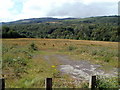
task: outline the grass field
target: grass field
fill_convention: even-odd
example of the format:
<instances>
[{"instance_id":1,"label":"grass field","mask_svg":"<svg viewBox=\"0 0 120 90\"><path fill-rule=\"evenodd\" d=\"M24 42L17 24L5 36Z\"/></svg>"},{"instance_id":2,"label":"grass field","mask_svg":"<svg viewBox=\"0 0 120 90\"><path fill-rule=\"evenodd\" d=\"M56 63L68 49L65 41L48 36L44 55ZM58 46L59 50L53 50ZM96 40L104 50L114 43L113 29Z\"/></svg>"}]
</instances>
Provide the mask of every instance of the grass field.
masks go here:
<instances>
[{"instance_id":1,"label":"grass field","mask_svg":"<svg viewBox=\"0 0 120 90\"><path fill-rule=\"evenodd\" d=\"M53 87L61 87L65 88L70 87L70 88L81 87L86 87L86 85L82 83L83 84L75 84L74 79L75 78L71 78L69 75L63 74L61 74L57 67L60 65L60 62L59 62L53 57L50 58L50 61L45 60L44 56L45 57L47 55L53 55L57 54L62 55L67 55L71 58L75 59L76 60L87 60L91 62L91 63L103 65L101 69L107 70L106 71L111 69L113 68L117 68L118 66L118 42L113 42L93 41L84 40L56 39L43 39L23 38L19 38L17 39L2 39L2 47L3 69L4 77L7 78L6 81L6 87L9 88L44 88L45 84L44 79L47 77L52 77L54 82L53 85Z\"/></svg>"}]
</instances>

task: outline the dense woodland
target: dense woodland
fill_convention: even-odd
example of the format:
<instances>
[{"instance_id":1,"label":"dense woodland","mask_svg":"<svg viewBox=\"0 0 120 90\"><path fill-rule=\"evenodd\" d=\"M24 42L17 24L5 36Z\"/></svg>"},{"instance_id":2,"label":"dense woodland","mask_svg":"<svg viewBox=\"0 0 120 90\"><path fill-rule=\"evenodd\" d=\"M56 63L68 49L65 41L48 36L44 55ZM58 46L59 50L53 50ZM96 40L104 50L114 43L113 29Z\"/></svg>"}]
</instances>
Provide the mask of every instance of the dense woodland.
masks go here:
<instances>
[{"instance_id":1,"label":"dense woodland","mask_svg":"<svg viewBox=\"0 0 120 90\"><path fill-rule=\"evenodd\" d=\"M21 38L25 37L30 38L54 38L69 39L86 40L91 40L108 41L119 41L118 34L118 16L102 16L100 17L94 17L78 19L76 18L57 19L53 18L46 18L32 19L28 19L16 21L15 22L3 23L2 36L4 38Z\"/></svg>"}]
</instances>

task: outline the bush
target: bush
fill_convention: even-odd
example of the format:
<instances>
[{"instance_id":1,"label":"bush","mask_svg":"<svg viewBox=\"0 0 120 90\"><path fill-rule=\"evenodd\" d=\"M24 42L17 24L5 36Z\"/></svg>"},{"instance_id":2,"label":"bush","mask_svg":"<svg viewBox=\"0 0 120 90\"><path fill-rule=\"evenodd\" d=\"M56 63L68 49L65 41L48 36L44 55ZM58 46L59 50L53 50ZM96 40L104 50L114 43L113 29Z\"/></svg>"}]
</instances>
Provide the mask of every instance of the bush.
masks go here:
<instances>
[{"instance_id":1,"label":"bush","mask_svg":"<svg viewBox=\"0 0 120 90\"><path fill-rule=\"evenodd\" d=\"M118 78L116 77L109 77L101 76L97 76L97 88L100 88L98 89L103 90L105 88L118 88Z\"/></svg>"},{"instance_id":2,"label":"bush","mask_svg":"<svg viewBox=\"0 0 120 90\"><path fill-rule=\"evenodd\" d=\"M38 50L37 46L33 43L31 43L29 49L29 50L36 51Z\"/></svg>"}]
</instances>

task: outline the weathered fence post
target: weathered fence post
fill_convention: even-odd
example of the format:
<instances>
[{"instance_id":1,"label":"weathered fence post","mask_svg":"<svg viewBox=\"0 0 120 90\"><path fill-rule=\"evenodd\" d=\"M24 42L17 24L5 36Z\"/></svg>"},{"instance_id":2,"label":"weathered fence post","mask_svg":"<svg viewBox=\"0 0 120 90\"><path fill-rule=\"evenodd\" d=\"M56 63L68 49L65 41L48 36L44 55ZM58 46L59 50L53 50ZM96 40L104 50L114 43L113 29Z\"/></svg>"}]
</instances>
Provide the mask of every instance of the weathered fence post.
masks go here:
<instances>
[{"instance_id":1,"label":"weathered fence post","mask_svg":"<svg viewBox=\"0 0 120 90\"><path fill-rule=\"evenodd\" d=\"M45 83L46 90L52 90L52 78L46 78Z\"/></svg>"},{"instance_id":2,"label":"weathered fence post","mask_svg":"<svg viewBox=\"0 0 120 90\"><path fill-rule=\"evenodd\" d=\"M5 90L5 79L1 78L0 79L0 90Z\"/></svg>"},{"instance_id":3,"label":"weathered fence post","mask_svg":"<svg viewBox=\"0 0 120 90\"><path fill-rule=\"evenodd\" d=\"M96 76L91 76L89 83L89 88L94 89L97 87L96 80Z\"/></svg>"}]
</instances>

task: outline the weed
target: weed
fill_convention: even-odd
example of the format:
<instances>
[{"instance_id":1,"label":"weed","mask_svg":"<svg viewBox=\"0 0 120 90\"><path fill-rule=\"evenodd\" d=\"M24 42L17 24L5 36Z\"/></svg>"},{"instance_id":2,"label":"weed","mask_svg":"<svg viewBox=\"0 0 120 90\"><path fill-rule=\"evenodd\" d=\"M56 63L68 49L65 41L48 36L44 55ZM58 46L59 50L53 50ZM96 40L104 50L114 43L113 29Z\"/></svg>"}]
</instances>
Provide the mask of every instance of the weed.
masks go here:
<instances>
[{"instance_id":1,"label":"weed","mask_svg":"<svg viewBox=\"0 0 120 90\"><path fill-rule=\"evenodd\" d=\"M56 81L53 81L53 86L56 87L78 87L75 85L73 85L71 78L72 77L68 78L68 76L64 77L58 70L54 70L58 68L56 67L51 67L51 64L50 66L45 58L44 60L44 55L55 54L56 54L57 51L59 54L67 54L75 56L80 59L77 60L83 59L87 60L91 60L93 62L99 61L98 62L97 64L108 65L108 67L111 66L117 66L118 48L118 46L116 42L104 42L94 41L74 40L70 40L68 43L68 40L56 39L36 39L28 38L30 39L24 38L26 39L4 39L3 42L2 52L3 62L3 71L10 73L15 73L15 77L16 76L12 81L14 81L9 83L10 78L6 79L7 84L6 87L14 87L12 88L18 87L22 88L44 87L44 79L47 77L54 77L52 78ZM117 86L117 83L115 79L109 78L108 80L106 79L98 79L98 88L105 88L109 87L113 88ZM88 83L84 83L83 82L82 87L86 88L88 87ZM59 65L59 62L52 60L49 58L51 63L55 63ZM41 49L40 52L37 50ZM62 52L58 52L60 51L62 51ZM40 53L40 57L39 55ZM42 57L41 55L42 53Z\"/></svg>"},{"instance_id":2,"label":"weed","mask_svg":"<svg viewBox=\"0 0 120 90\"><path fill-rule=\"evenodd\" d=\"M36 45L34 44L36 43L31 43L29 49L31 51L37 51L38 49Z\"/></svg>"},{"instance_id":3,"label":"weed","mask_svg":"<svg viewBox=\"0 0 120 90\"><path fill-rule=\"evenodd\" d=\"M88 82L84 82L83 84L82 82L81 88L88 88L89 84Z\"/></svg>"},{"instance_id":4,"label":"weed","mask_svg":"<svg viewBox=\"0 0 120 90\"><path fill-rule=\"evenodd\" d=\"M59 71L58 72L54 72L53 74L53 78L61 78L61 75Z\"/></svg>"},{"instance_id":5,"label":"weed","mask_svg":"<svg viewBox=\"0 0 120 90\"><path fill-rule=\"evenodd\" d=\"M101 76L97 76L97 88L98 88L102 90L106 88L118 88L118 78L116 77L109 77Z\"/></svg>"},{"instance_id":6,"label":"weed","mask_svg":"<svg viewBox=\"0 0 120 90\"><path fill-rule=\"evenodd\" d=\"M73 46L69 46L68 49L70 51L77 49L77 47Z\"/></svg>"}]
</instances>

